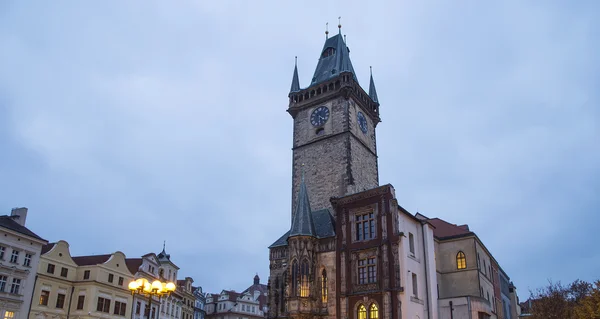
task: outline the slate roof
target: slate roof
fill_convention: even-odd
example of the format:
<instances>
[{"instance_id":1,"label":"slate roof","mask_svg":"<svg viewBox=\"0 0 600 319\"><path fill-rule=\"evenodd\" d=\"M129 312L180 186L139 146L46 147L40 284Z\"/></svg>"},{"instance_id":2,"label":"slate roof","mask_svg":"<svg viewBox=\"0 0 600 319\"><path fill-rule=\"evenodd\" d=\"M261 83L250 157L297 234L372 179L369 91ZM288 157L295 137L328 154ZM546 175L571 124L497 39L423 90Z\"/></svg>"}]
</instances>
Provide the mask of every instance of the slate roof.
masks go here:
<instances>
[{"instance_id":1,"label":"slate roof","mask_svg":"<svg viewBox=\"0 0 600 319\"><path fill-rule=\"evenodd\" d=\"M313 224L315 228L316 237L320 239L323 238L335 237L335 222L332 215L328 209L323 209L313 212L312 211L312 216ZM284 246L288 246L287 240L290 235L290 230L284 234L271 245L267 248L272 248Z\"/></svg>"},{"instance_id":2,"label":"slate roof","mask_svg":"<svg viewBox=\"0 0 600 319\"><path fill-rule=\"evenodd\" d=\"M307 189L306 185L304 181L304 177L303 175L298 196L298 199L295 211L293 215L292 223L289 236L311 236L316 237L316 234L311 211L310 206Z\"/></svg>"},{"instance_id":3,"label":"slate roof","mask_svg":"<svg viewBox=\"0 0 600 319\"><path fill-rule=\"evenodd\" d=\"M369 92L369 96L374 102L379 103L378 100L377 93L376 91L372 73L371 74L370 79Z\"/></svg>"},{"instance_id":4,"label":"slate roof","mask_svg":"<svg viewBox=\"0 0 600 319\"><path fill-rule=\"evenodd\" d=\"M349 50L344 41L340 33L326 40L311 82L311 86L315 84L323 82L336 77L343 72L350 72L353 74L354 80L358 83L349 55ZM328 48L332 48L336 51L334 54L327 56L322 55Z\"/></svg>"},{"instance_id":5,"label":"slate roof","mask_svg":"<svg viewBox=\"0 0 600 319\"><path fill-rule=\"evenodd\" d=\"M19 233L39 240L46 241L47 241L31 231L26 227L21 225L17 222L10 216L6 215L2 215L1 217L0 215L0 226Z\"/></svg>"},{"instance_id":6,"label":"slate roof","mask_svg":"<svg viewBox=\"0 0 600 319\"><path fill-rule=\"evenodd\" d=\"M301 91L300 90L299 80L297 66L297 62L296 61L293 74L293 78L291 86L290 93Z\"/></svg>"},{"instance_id":7,"label":"slate roof","mask_svg":"<svg viewBox=\"0 0 600 319\"><path fill-rule=\"evenodd\" d=\"M73 261L79 266L83 266L92 265L102 264L109 260L109 258L113 255L111 254L105 254L103 255L98 255L82 256L72 257Z\"/></svg>"}]
</instances>

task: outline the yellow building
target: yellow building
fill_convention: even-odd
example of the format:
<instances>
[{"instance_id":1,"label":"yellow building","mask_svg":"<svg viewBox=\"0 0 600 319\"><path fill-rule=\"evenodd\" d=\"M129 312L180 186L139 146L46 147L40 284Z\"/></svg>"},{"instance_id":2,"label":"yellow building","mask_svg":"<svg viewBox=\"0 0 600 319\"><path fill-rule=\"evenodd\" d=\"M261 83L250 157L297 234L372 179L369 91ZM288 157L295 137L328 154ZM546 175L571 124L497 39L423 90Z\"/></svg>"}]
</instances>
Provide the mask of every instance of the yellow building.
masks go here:
<instances>
[{"instance_id":1,"label":"yellow building","mask_svg":"<svg viewBox=\"0 0 600 319\"><path fill-rule=\"evenodd\" d=\"M72 257L69 250L69 244L63 240L43 247L38 268L38 275L35 286L29 319L54 318L131 318L132 307L132 297L127 284L134 279L126 264L124 254L118 251L113 254Z\"/></svg>"}]
</instances>

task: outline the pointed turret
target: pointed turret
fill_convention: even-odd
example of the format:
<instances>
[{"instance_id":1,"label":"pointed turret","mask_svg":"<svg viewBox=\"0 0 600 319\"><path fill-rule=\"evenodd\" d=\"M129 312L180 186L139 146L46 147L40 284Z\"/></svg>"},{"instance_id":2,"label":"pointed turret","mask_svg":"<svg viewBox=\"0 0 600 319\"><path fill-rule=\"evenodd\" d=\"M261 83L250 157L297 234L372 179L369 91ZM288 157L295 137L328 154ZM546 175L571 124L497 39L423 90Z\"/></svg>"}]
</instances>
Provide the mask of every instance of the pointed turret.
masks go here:
<instances>
[{"instance_id":1,"label":"pointed turret","mask_svg":"<svg viewBox=\"0 0 600 319\"><path fill-rule=\"evenodd\" d=\"M337 76L343 72L348 72L352 73L354 80L358 83L349 55L349 50L344 41L341 33L340 33L330 38L326 39L321 55L311 82L312 85L326 81Z\"/></svg>"},{"instance_id":2,"label":"pointed turret","mask_svg":"<svg viewBox=\"0 0 600 319\"><path fill-rule=\"evenodd\" d=\"M372 73L372 67L371 70L370 80L369 91L369 96L374 102L379 103L375 86Z\"/></svg>"},{"instance_id":3,"label":"pointed turret","mask_svg":"<svg viewBox=\"0 0 600 319\"><path fill-rule=\"evenodd\" d=\"M303 173L296 207L295 213L294 211L289 237L296 236L311 236L316 237L316 233L314 227L308 194L308 193L304 179L304 175Z\"/></svg>"},{"instance_id":4,"label":"pointed turret","mask_svg":"<svg viewBox=\"0 0 600 319\"><path fill-rule=\"evenodd\" d=\"M299 80L297 66L297 56L296 59L293 75L293 78L291 86L290 93L292 93L300 91Z\"/></svg>"}]
</instances>

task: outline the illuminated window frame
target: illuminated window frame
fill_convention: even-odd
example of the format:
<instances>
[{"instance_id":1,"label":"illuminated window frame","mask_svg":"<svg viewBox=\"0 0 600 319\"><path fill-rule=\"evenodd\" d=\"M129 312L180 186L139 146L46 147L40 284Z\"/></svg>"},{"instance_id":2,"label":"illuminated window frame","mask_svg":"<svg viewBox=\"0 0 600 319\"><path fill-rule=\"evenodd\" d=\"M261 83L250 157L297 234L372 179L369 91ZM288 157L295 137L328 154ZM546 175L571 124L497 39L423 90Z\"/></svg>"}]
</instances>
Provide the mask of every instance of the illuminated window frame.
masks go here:
<instances>
[{"instance_id":1,"label":"illuminated window frame","mask_svg":"<svg viewBox=\"0 0 600 319\"><path fill-rule=\"evenodd\" d=\"M456 259L457 265L457 269L466 269L466 257L464 253L465 252L459 251L457 254Z\"/></svg>"}]
</instances>

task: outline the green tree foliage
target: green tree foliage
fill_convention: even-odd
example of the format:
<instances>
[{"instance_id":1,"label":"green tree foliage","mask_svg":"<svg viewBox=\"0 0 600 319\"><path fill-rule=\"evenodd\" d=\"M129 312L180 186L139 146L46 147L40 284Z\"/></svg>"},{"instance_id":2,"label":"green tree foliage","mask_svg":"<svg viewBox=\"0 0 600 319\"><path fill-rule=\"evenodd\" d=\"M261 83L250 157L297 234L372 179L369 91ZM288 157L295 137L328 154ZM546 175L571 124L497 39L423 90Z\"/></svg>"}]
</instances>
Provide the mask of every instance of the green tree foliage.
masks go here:
<instances>
[{"instance_id":1,"label":"green tree foliage","mask_svg":"<svg viewBox=\"0 0 600 319\"><path fill-rule=\"evenodd\" d=\"M559 282L555 283L551 282L546 286L531 293L531 307L530 311L532 319L600 319L600 280L593 285L585 281L577 280L566 287Z\"/></svg>"}]
</instances>

